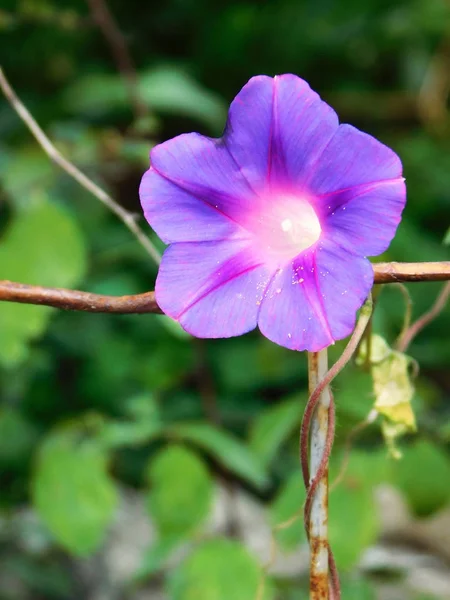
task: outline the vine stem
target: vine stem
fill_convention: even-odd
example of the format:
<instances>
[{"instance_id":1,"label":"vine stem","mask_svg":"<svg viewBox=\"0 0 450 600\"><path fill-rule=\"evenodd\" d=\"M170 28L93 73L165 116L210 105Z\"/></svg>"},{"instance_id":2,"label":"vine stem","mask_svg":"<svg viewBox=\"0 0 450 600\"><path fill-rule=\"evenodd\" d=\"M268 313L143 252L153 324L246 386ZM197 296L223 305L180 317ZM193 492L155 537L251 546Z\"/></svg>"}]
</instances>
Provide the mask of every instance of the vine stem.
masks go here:
<instances>
[{"instance_id":1,"label":"vine stem","mask_svg":"<svg viewBox=\"0 0 450 600\"><path fill-rule=\"evenodd\" d=\"M311 600L340 600L341 594L338 573L332 552L329 545L326 526L328 519L328 463L334 439L335 423L335 407L333 397L328 387L331 382L347 364L355 352L371 318L373 304L371 294L361 309L358 321L351 337L342 354L328 371L327 359L313 354L309 359L309 385L311 394L305 409L300 434L300 459L304 484L307 490L304 511L304 523L311 550L311 575L310 580ZM311 430L311 463L308 449ZM327 559L328 568L323 566L323 559Z\"/></svg>"},{"instance_id":2,"label":"vine stem","mask_svg":"<svg viewBox=\"0 0 450 600\"><path fill-rule=\"evenodd\" d=\"M332 401L329 387L325 386L319 396L318 402L311 420L310 453L310 481L317 479L315 491L310 507L308 529L310 549L310 600L329 600L329 588L328 584L329 572L328 563L329 559L328 526L328 465L323 469L321 469L322 458L327 446L330 406ZM319 352L308 353L308 377L310 394L312 394L328 371L328 350L326 348Z\"/></svg>"},{"instance_id":3,"label":"vine stem","mask_svg":"<svg viewBox=\"0 0 450 600\"><path fill-rule=\"evenodd\" d=\"M119 204L105 191L81 171L76 166L63 156L50 140L25 106L18 97L6 77L0 66L0 87L11 106L29 130L43 150L52 161L95 197L120 219L158 266L161 259L159 252L137 223L137 216L124 208Z\"/></svg>"}]
</instances>

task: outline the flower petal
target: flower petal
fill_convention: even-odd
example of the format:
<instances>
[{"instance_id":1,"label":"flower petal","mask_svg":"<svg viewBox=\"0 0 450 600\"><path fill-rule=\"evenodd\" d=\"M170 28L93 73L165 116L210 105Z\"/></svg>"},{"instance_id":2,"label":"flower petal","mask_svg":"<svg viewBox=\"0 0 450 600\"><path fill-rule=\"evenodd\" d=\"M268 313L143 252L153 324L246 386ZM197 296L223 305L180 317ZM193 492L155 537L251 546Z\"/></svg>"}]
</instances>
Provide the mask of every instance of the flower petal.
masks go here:
<instances>
[{"instance_id":1,"label":"flower petal","mask_svg":"<svg viewBox=\"0 0 450 600\"><path fill-rule=\"evenodd\" d=\"M200 201L208 204L232 220L236 221L243 210L248 210L254 202L255 193L242 174L240 169L226 147L222 139L212 139L196 133L179 135L153 148L151 152L151 165L156 173Z\"/></svg>"},{"instance_id":2,"label":"flower petal","mask_svg":"<svg viewBox=\"0 0 450 600\"><path fill-rule=\"evenodd\" d=\"M294 350L318 351L340 339L347 337L354 329L357 310L361 307L373 284L373 268L367 259L350 254L331 241L326 240L319 243L314 250L301 254L286 268L278 272L269 285L261 305L258 321L259 328L265 336L276 343Z\"/></svg>"},{"instance_id":3,"label":"flower petal","mask_svg":"<svg viewBox=\"0 0 450 600\"><path fill-rule=\"evenodd\" d=\"M402 166L399 157L389 148L371 136L358 130L350 125L344 124L339 126L335 134L320 156L319 160L312 167L307 183L309 191L315 196L321 196L343 190L350 191L349 188L366 184L373 184L383 181L400 179L402 175ZM328 197L317 198L318 206L324 206L329 204Z\"/></svg>"},{"instance_id":4,"label":"flower petal","mask_svg":"<svg viewBox=\"0 0 450 600\"><path fill-rule=\"evenodd\" d=\"M243 334L256 327L258 310L262 295L270 277L270 273L266 267L260 264L245 241L238 240L228 242L178 243L169 247L164 254L156 283L156 296L158 303L164 312L178 321L190 333L196 336L207 338L230 337Z\"/></svg>"},{"instance_id":5,"label":"flower petal","mask_svg":"<svg viewBox=\"0 0 450 600\"><path fill-rule=\"evenodd\" d=\"M213 205L187 192L158 173L151 167L145 174L140 185L140 197L145 216L148 221L164 243L205 241L246 237L246 232L217 208Z\"/></svg>"},{"instance_id":6,"label":"flower petal","mask_svg":"<svg viewBox=\"0 0 450 600\"><path fill-rule=\"evenodd\" d=\"M330 212L325 221L324 227L328 236L337 244L353 253L368 256L375 256L385 251L388 247L396 232L406 200L406 189L403 179L396 179L369 185L362 185L327 196L327 207Z\"/></svg>"},{"instance_id":7,"label":"flower petal","mask_svg":"<svg viewBox=\"0 0 450 600\"><path fill-rule=\"evenodd\" d=\"M317 285L321 298L323 309L330 327L331 334L335 340L342 339L350 335L354 328L357 310L361 307L368 295L373 284L374 275L372 265L367 259L351 254L332 241L325 238L318 246L316 252L316 265Z\"/></svg>"},{"instance_id":8,"label":"flower petal","mask_svg":"<svg viewBox=\"0 0 450 600\"><path fill-rule=\"evenodd\" d=\"M311 165L315 162L338 127L338 119L336 114L309 86L304 80L290 73L272 78L264 76L253 77L242 89L231 104L225 136L225 142L231 153L241 168L242 172L254 189L259 190L270 180L271 185L300 186Z\"/></svg>"},{"instance_id":9,"label":"flower petal","mask_svg":"<svg viewBox=\"0 0 450 600\"><path fill-rule=\"evenodd\" d=\"M302 254L285 268L278 271L268 287L263 299L258 319L258 324L261 331L267 338L278 344L294 350L318 351L333 343L334 339L330 330L330 325L321 300L321 290L317 287L316 278L315 251L309 251Z\"/></svg>"}]
</instances>

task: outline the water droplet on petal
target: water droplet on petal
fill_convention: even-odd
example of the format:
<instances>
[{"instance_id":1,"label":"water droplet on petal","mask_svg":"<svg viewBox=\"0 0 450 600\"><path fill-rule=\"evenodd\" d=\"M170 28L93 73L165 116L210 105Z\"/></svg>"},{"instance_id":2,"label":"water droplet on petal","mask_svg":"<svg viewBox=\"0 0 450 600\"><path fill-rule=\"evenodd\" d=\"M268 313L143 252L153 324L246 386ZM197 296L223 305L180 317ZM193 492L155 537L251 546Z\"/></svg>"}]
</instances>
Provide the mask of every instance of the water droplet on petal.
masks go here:
<instances>
[{"instance_id":1,"label":"water droplet on petal","mask_svg":"<svg viewBox=\"0 0 450 600\"><path fill-rule=\"evenodd\" d=\"M287 336L290 340L292 338L292 334L290 333L288 333Z\"/></svg>"}]
</instances>

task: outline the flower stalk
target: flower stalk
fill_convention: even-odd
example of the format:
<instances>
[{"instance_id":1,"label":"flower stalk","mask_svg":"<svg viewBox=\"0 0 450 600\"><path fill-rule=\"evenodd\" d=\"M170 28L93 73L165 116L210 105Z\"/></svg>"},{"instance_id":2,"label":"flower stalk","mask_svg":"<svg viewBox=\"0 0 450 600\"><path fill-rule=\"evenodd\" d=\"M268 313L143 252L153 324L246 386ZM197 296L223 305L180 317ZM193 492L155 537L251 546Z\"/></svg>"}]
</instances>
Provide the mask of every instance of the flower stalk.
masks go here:
<instances>
[{"instance_id":1,"label":"flower stalk","mask_svg":"<svg viewBox=\"0 0 450 600\"><path fill-rule=\"evenodd\" d=\"M312 498L308 524L310 549L310 600L328 600L330 596L328 583L329 575L328 563L329 559L328 528L328 467L326 467L317 483L314 494ZM312 418L310 441L310 484L317 477L327 445L327 438L329 423L329 413L331 398L329 387L327 385L322 391ZM328 351L325 349L316 353L308 353L308 367L309 393L313 393L319 383L324 377L328 370Z\"/></svg>"},{"instance_id":2,"label":"flower stalk","mask_svg":"<svg viewBox=\"0 0 450 600\"><path fill-rule=\"evenodd\" d=\"M361 309L356 326L348 343L340 357L328 371L327 350L308 354L308 365L310 396L304 412L300 434L300 459L303 479L307 492L304 508L304 520L307 537L311 547L310 592L310 600L341 600L339 577L333 555L328 542L328 463L334 439L335 425L335 405L329 385L351 359L359 344L370 320L373 306L371 294Z\"/></svg>"}]
</instances>

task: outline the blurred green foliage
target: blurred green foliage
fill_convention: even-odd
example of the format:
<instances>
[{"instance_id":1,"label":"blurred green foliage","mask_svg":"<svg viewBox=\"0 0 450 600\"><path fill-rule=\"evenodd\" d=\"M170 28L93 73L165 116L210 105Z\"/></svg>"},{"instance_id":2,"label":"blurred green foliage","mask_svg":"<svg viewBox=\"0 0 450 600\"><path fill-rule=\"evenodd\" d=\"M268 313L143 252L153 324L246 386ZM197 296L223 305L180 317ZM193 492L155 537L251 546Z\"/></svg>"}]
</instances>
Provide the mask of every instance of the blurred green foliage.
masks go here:
<instances>
[{"instance_id":1,"label":"blurred green foliage","mask_svg":"<svg viewBox=\"0 0 450 600\"><path fill-rule=\"evenodd\" d=\"M81 594L71 574L75 556L99 555L107 544L122 490L132 486L143 496L158 536L143 554L128 587L150 584L171 563L165 586L170 600L253 600L263 573L255 557L238 540L204 539L219 481L248 492L264 505L279 548L288 552L304 541L302 520L294 518L305 500L298 467L296 434L307 395L306 357L273 345L256 332L234 340L195 341L165 317L64 314L41 306L0 305L0 404L1 551L7 571L21 581L21 595L12 596L0 587L0 597L64 600ZM169 0L158 4L113 0L108 3L122 30L137 69L137 92L146 114L138 114L109 47L83 0L3 0L0 7L0 28L3 68L20 96L61 151L130 210L139 213L138 185L154 143L193 129L209 135L221 135L230 99L253 74L293 72L303 77L348 121L391 145L403 159L409 201L397 236L382 260L408 261L448 259L450 188L450 122L432 66L445 59L450 9L445 0L357 1L308 0L248 1ZM71 287L112 294L135 293L153 288L157 268L120 222L75 182L52 165L5 101L0 102L0 278L50 286ZM413 401L419 433L404 440L402 461L392 462L383 443L378 423L359 434L345 476L330 496L330 532L347 599L371 600L376 596L370 580L349 574L378 535L380 522L374 503L376 485L389 483L403 495L412 513L423 518L450 507L449 411L450 311L446 310L414 342L408 353L421 364ZM359 368L349 366L334 384L338 415L338 428L331 473L333 479L341 469L347 436L368 414L374 403L371 376ZM378 298L373 327L392 346L402 327L405 307L398 289L386 287ZM264 598L289 600L305 590L305 582L267 579ZM439 290L439 284L410 284L415 317L428 309ZM22 546L8 528L31 505L39 519ZM335 359L344 346L340 342L330 353ZM184 559L170 563L181 547ZM157 247L164 247L146 227Z\"/></svg>"}]
</instances>

